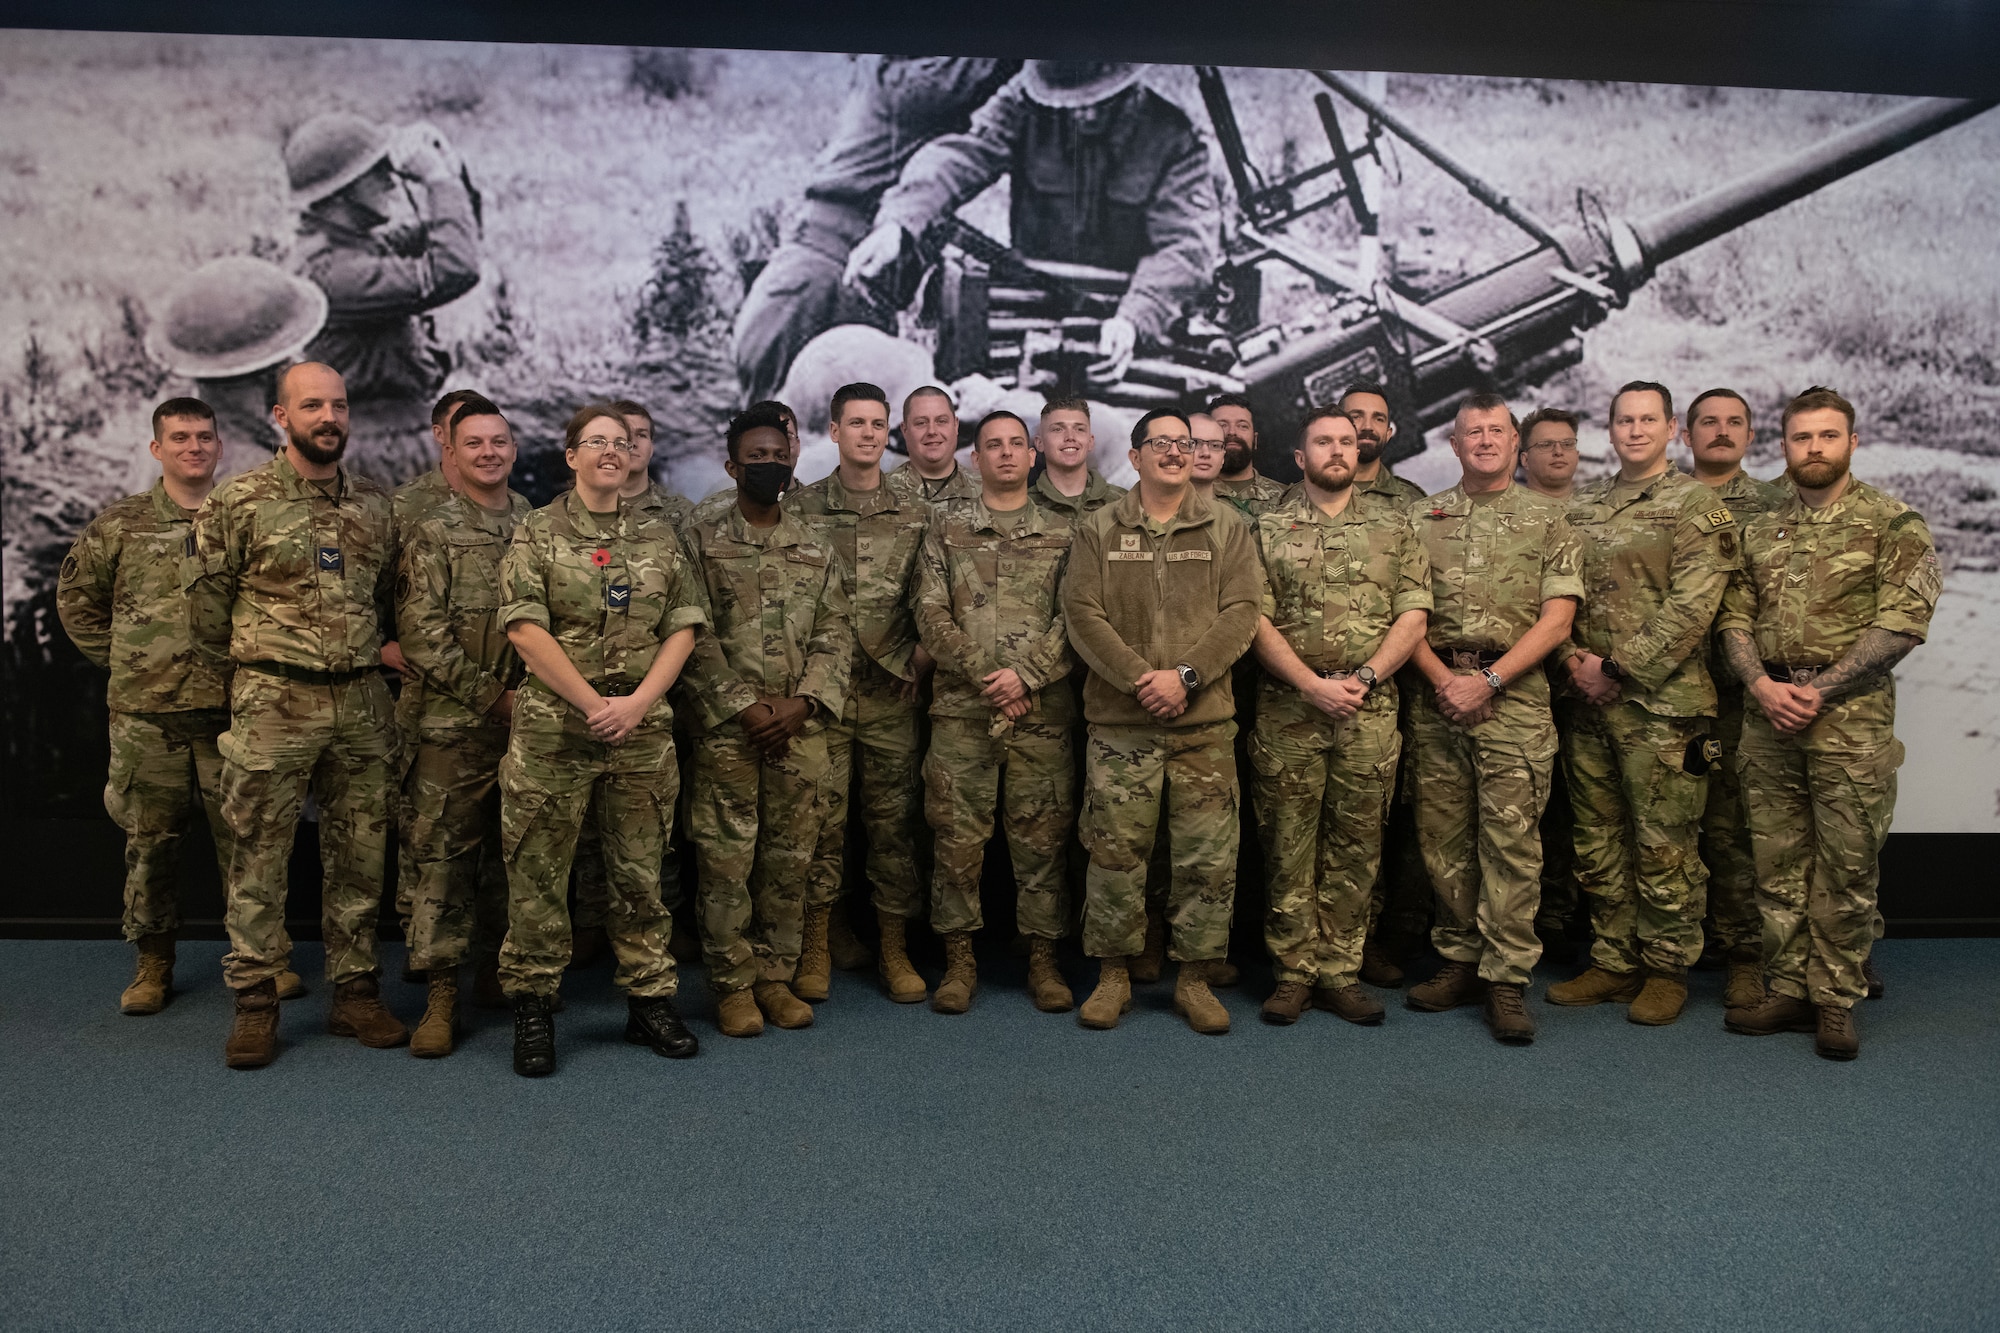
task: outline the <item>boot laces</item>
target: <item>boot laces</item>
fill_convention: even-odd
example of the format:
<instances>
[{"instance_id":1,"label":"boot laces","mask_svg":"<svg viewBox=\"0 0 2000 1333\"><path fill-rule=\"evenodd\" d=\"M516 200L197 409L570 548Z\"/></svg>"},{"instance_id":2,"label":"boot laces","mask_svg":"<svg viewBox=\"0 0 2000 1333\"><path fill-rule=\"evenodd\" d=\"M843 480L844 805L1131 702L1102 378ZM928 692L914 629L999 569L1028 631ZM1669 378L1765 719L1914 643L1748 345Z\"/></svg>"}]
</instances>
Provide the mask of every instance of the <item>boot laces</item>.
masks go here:
<instances>
[{"instance_id":1,"label":"boot laces","mask_svg":"<svg viewBox=\"0 0 2000 1333\"><path fill-rule=\"evenodd\" d=\"M1496 1013L1509 1018L1519 1017L1525 1015L1525 1008L1520 990L1514 986L1502 984L1495 984L1488 989Z\"/></svg>"},{"instance_id":2,"label":"boot laces","mask_svg":"<svg viewBox=\"0 0 2000 1333\"><path fill-rule=\"evenodd\" d=\"M538 1005L532 1008L524 1008L516 1011L515 1020L516 1040L525 1044L553 1043L553 1027L551 1014L546 1005Z\"/></svg>"},{"instance_id":3,"label":"boot laces","mask_svg":"<svg viewBox=\"0 0 2000 1333\"><path fill-rule=\"evenodd\" d=\"M1852 1015L1848 1008L1837 1005L1825 1005L1820 1008L1820 1021L1829 1031L1829 1035L1844 1036L1850 1035L1852 1031Z\"/></svg>"}]
</instances>

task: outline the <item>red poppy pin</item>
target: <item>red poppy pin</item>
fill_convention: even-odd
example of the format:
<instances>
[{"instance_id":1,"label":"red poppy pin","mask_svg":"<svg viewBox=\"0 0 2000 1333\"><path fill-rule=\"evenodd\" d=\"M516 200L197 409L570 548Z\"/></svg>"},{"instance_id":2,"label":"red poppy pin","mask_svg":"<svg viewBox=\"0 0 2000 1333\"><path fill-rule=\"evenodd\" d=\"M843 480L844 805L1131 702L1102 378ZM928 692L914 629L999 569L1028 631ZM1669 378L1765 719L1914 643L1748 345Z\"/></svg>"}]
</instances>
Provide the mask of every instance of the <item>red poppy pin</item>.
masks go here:
<instances>
[{"instance_id":1,"label":"red poppy pin","mask_svg":"<svg viewBox=\"0 0 2000 1333\"><path fill-rule=\"evenodd\" d=\"M598 548L591 556L592 565L602 568L610 564L611 556L608 548Z\"/></svg>"}]
</instances>

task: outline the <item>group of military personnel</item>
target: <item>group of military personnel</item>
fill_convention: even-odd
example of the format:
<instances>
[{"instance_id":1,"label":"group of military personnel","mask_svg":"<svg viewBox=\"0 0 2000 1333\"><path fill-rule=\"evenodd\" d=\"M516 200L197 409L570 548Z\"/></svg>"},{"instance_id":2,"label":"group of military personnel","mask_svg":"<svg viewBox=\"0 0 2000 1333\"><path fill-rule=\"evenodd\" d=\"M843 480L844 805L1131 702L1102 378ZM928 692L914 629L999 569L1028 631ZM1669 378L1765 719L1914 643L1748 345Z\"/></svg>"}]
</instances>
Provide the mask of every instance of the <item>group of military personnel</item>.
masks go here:
<instances>
[{"instance_id":1,"label":"group of military personnel","mask_svg":"<svg viewBox=\"0 0 2000 1333\"><path fill-rule=\"evenodd\" d=\"M1171 957L1174 1008L1196 1032L1225 1033L1241 827L1254 824L1273 986L1260 1016L1286 1026L1313 1008L1365 1026L1385 1018L1375 987L1401 984L1390 923L1427 917L1441 967L1406 995L1419 1012L1478 1004L1499 1042L1533 1041L1527 991L1568 879L1589 907L1589 967L1545 992L1556 1005L1624 1004L1635 1023L1674 1022L1709 928L1729 968L1724 1023L1735 1033L1813 1032L1821 1055L1851 1059L1879 919L1876 875L1899 767L1890 669L1923 638L1942 580L1923 518L1850 474L1855 410L1831 390L1810 388L1782 409L1783 484L1745 475L1751 408L1731 390L1704 393L1686 413L1693 475L1667 457L1682 426L1664 385L1628 383L1608 406L1616 472L1577 484L1578 417L1546 408L1519 424L1498 395L1466 397L1449 432L1462 480L1429 497L1384 464L1395 414L1383 388L1362 383L1302 423L1291 487L1257 473L1252 405L1227 394L1198 411L1152 410L1130 432L1131 491L1098 474L1089 404L1055 398L1034 422L997 410L972 426L968 468L950 393L927 385L898 405L909 462L884 472L893 406L873 384L846 384L825 408L838 468L800 485L798 417L766 400L728 424L728 488L693 505L653 480L653 421L637 402L584 405L564 431L572 486L540 510L507 486L518 446L500 406L464 390L436 404L438 467L389 494L345 465L348 388L331 367L306 361L283 372L272 416L285 444L267 464L215 485L221 442L208 404L177 397L153 414L160 482L99 515L62 568L58 606L79 649L109 670L112 750L106 806L128 835L125 930L139 952L125 1013L158 1013L173 992L176 848L195 806L205 807L225 877L231 1068L274 1059L281 1001L301 992L285 922L288 855L309 797L319 820L330 1032L435 1058L454 1049L466 964L481 1002L512 1005L516 1071L551 1073L562 977L595 935L610 947L631 1041L682 1058L699 1045L675 1006L676 958L700 951L725 1036L810 1025L835 968L870 964L852 913L867 882L877 977L890 998L962 1014L975 999L984 858L997 821L1007 840L1033 1006L1111 1029ZM411 978L428 989L414 1034L381 1002L376 927L392 853ZM1077 932L1100 971L1077 1006L1057 946ZM911 962L907 930L927 917L945 964L934 990ZM696 864L691 934L676 935L681 840ZM846 857L850 821L865 834L865 860ZM1075 902L1072 837L1088 858Z\"/></svg>"}]
</instances>

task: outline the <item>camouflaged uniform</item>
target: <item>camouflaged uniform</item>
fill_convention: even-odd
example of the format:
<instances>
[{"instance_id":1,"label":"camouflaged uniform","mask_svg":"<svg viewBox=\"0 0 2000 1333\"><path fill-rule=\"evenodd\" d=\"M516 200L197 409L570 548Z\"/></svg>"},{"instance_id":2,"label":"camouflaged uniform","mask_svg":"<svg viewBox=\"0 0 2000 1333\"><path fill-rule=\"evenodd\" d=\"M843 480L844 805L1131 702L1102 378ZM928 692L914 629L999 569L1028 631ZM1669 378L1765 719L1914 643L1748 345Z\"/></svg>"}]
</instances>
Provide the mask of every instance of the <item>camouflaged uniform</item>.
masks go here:
<instances>
[{"instance_id":1,"label":"camouflaged uniform","mask_svg":"<svg viewBox=\"0 0 2000 1333\"><path fill-rule=\"evenodd\" d=\"M809 905L831 904L840 896L850 798L857 799L867 838L867 870L874 907L905 919L922 914L925 899L918 844L922 823L920 705L901 697L902 684L915 678L912 657L919 640L907 598L931 507L883 484L870 491L848 491L836 473L785 495L784 510L821 533L839 558L850 607L854 652L843 716L826 731L831 776L825 788L827 807L812 872Z\"/></svg>"},{"instance_id":2,"label":"camouflaged uniform","mask_svg":"<svg viewBox=\"0 0 2000 1333\"><path fill-rule=\"evenodd\" d=\"M663 694L632 733L616 745L596 740L581 712L532 675L516 697L509 751L500 766L502 844L509 880L509 927L500 955L501 984L510 997L555 995L573 949L567 894L571 857L586 812L594 809L611 897L606 927L617 963L613 984L632 997L672 996L678 986L669 945L672 923L659 898L658 874L678 795L671 708ZM640 685L664 642L676 632L708 623L698 588L673 531L627 501L616 514L594 515L574 490L522 520L503 564L500 619L504 627L526 622L546 628L575 668L604 697L631 694Z\"/></svg>"},{"instance_id":3,"label":"camouflaged uniform","mask_svg":"<svg viewBox=\"0 0 2000 1333\"><path fill-rule=\"evenodd\" d=\"M1782 735L1754 706L1746 711L1737 759L1755 855L1767 981L1772 990L1816 1004L1850 1006L1866 993L1861 970L1879 930L1879 854L1891 822L1903 745L1894 737L1894 681L1886 672L1865 688L1834 701L1800 735ZM1923 640L1943 582L1929 530L1918 512L1856 479L1839 498L1820 510L1810 509L1794 492L1773 510L1745 524L1742 567L1730 582L1716 630L1748 632L1773 678L1809 684L1812 672L1838 662L1869 627Z\"/></svg>"},{"instance_id":4,"label":"camouflaged uniform","mask_svg":"<svg viewBox=\"0 0 2000 1333\"><path fill-rule=\"evenodd\" d=\"M1393 678L1382 678L1353 717L1336 722L1291 686L1266 674L1248 752L1269 892L1265 933L1277 980L1337 990L1356 980L1399 758L1398 691ZM1398 616L1431 607L1429 562L1404 513L1351 496L1339 514L1330 516L1303 495L1260 516L1255 529L1266 577L1261 611L1306 666L1324 677L1351 673L1379 650Z\"/></svg>"},{"instance_id":5,"label":"camouflaged uniform","mask_svg":"<svg viewBox=\"0 0 2000 1333\"><path fill-rule=\"evenodd\" d=\"M1718 948L1733 961L1760 961L1762 956L1762 923L1757 909L1755 864L1737 764L1745 706L1745 687L1725 661L1719 632L1713 632L1708 641L1708 668L1718 696L1713 735L1724 751L1708 772L1708 791L1701 823L1700 854L1709 874L1707 901L1712 934ZM1757 480L1741 470L1713 492L1730 510L1739 524L1739 539L1751 519L1784 503L1789 488Z\"/></svg>"},{"instance_id":6,"label":"camouflaged uniform","mask_svg":"<svg viewBox=\"0 0 2000 1333\"><path fill-rule=\"evenodd\" d=\"M1546 675L1529 668L1498 693L1491 718L1465 730L1439 712L1432 689L1422 688L1413 704L1413 791L1420 849L1437 894L1433 944L1446 960L1473 963L1485 981L1527 985L1541 949L1533 929L1540 888L1541 852L1538 824L1548 796L1557 746ZM1433 602L1426 642L1455 674L1473 674L1505 652L1537 623L1545 600L1583 597L1578 546L1559 504L1513 484L1501 491L1470 495L1459 484L1410 508L1411 520L1431 562Z\"/></svg>"},{"instance_id":7,"label":"camouflaged uniform","mask_svg":"<svg viewBox=\"0 0 2000 1333\"><path fill-rule=\"evenodd\" d=\"M1075 820L1074 701L1069 675L1073 661L1058 597L1071 539L1071 522L1057 512L1030 504L998 513L976 499L940 507L925 538L913 598L921 641L937 661L930 712L932 734L924 769L926 814L935 837L936 865L931 893L932 927L941 934L977 930L984 924L979 891L985 852L998 807L1014 867L1018 931L1025 935L1058 940L1067 929L1062 857ZM982 695L986 675L1011 667L1030 692L1031 711L1010 721Z\"/></svg>"},{"instance_id":8,"label":"camouflaged uniform","mask_svg":"<svg viewBox=\"0 0 2000 1333\"><path fill-rule=\"evenodd\" d=\"M922 477L913 464L908 462L885 475L884 483L905 499L922 501L933 506L939 506L954 502L976 501L982 496L982 484L977 475L955 461L953 471L944 478L933 480Z\"/></svg>"},{"instance_id":9,"label":"camouflaged uniform","mask_svg":"<svg viewBox=\"0 0 2000 1333\"><path fill-rule=\"evenodd\" d=\"M1107 482L1094 467L1088 467L1085 489L1078 496L1067 496L1056 489L1045 469L1038 474L1029 488L1029 496L1032 503L1061 512L1074 523L1085 515L1117 501L1127 493L1126 489Z\"/></svg>"},{"instance_id":10,"label":"camouflaged uniform","mask_svg":"<svg viewBox=\"0 0 2000 1333\"><path fill-rule=\"evenodd\" d=\"M1232 505L1248 520L1254 524L1256 519L1283 502L1287 494L1286 485L1253 470L1248 477L1236 480L1217 479L1213 484L1214 496Z\"/></svg>"},{"instance_id":11,"label":"camouflaged uniform","mask_svg":"<svg viewBox=\"0 0 2000 1333\"><path fill-rule=\"evenodd\" d=\"M830 543L784 511L773 528L752 527L737 506L721 515L694 520L681 538L711 616L712 633L701 636L684 678L697 715L689 827L699 870L697 889L705 957L712 984L720 991L740 990L762 980L790 982L800 956L804 910L830 773L827 738L830 722L842 716L854 651L844 582ZM800 697L814 701L813 712L782 758L764 757L749 741L739 715L761 696Z\"/></svg>"},{"instance_id":12,"label":"camouflaged uniform","mask_svg":"<svg viewBox=\"0 0 2000 1333\"><path fill-rule=\"evenodd\" d=\"M1354 483L1353 488L1356 498L1385 502L1399 513L1405 513L1410 505L1426 497L1420 487L1396 475L1384 464L1372 481ZM1305 495L1303 481L1286 486L1278 503L1287 506Z\"/></svg>"},{"instance_id":13,"label":"camouflaged uniform","mask_svg":"<svg viewBox=\"0 0 2000 1333\"><path fill-rule=\"evenodd\" d=\"M1232 743L1236 729L1230 668L1254 638L1263 580L1253 538L1238 512L1190 489L1177 514L1163 524L1146 515L1136 490L1077 524L1061 599L1073 649L1090 669L1083 696L1089 727L1082 834L1089 854L1083 946L1090 957L1137 955L1144 943L1147 862L1163 817L1172 826L1171 957L1184 962L1223 958L1226 948L1239 840L1239 789ZM1193 666L1201 682L1181 715L1165 723L1156 722L1136 700L1136 681L1149 670Z\"/></svg>"},{"instance_id":14,"label":"camouflaged uniform","mask_svg":"<svg viewBox=\"0 0 2000 1333\"><path fill-rule=\"evenodd\" d=\"M226 923L232 946L223 966L229 987L246 990L286 970L291 946L284 918L290 850L308 789L317 803L323 868L322 913L327 979L335 984L372 975L397 744L392 701L378 665L385 628L393 624L394 531L390 497L378 487L342 466L328 483L306 480L283 453L269 463L228 480L212 493L194 522L195 551L185 566L188 623L193 647L217 671L230 671L231 727L218 737L224 813L237 842L227 873Z\"/></svg>"},{"instance_id":15,"label":"camouflaged uniform","mask_svg":"<svg viewBox=\"0 0 2000 1333\"><path fill-rule=\"evenodd\" d=\"M406 942L410 936L415 889L419 878L412 839L416 815L408 800L410 772L415 761L422 708L422 691L412 691L410 679L400 683L396 697L398 754L393 764L393 781L390 796L392 818L395 826L397 865L395 908ZM396 487L390 496L399 551L418 526L456 496L440 468L433 468Z\"/></svg>"},{"instance_id":16,"label":"camouflaged uniform","mask_svg":"<svg viewBox=\"0 0 2000 1333\"><path fill-rule=\"evenodd\" d=\"M509 745L509 725L490 711L505 691L519 687L523 673L500 620L501 565L516 528L531 508L526 498L509 491L507 512L490 512L468 497L456 494L403 536L396 593L399 640L416 675L405 682L401 704L415 714L407 738L411 759L403 783L415 871L408 943L411 966L421 969L456 967L475 949L488 959L497 953L507 922L507 889L500 846L498 769Z\"/></svg>"},{"instance_id":17,"label":"camouflaged uniform","mask_svg":"<svg viewBox=\"0 0 2000 1333\"><path fill-rule=\"evenodd\" d=\"M1708 872L1697 853L1716 700L1705 648L1730 572L1739 565L1739 528L1727 505L1698 481L1672 468L1639 482L1610 477L1578 487L1565 514L1580 545L1585 596L1567 643L1552 656L1558 665L1581 650L1615 661L1627 674L1617 701L1601 706L1570 699L1563 767L1573 816L1576 879L1590 906L1593 931L1592 963L1606 972L1628 975L1641 967L1676 976L1700 957Z\"/></svg>"},{"instance_id":18,"label":"camouflaged uniform","mask_svg":"<svg viewBox=\"0 0 2000 1333\"><path fill-rule=\"evenodd\" d=\"M177 931L181 921L177 890L178 854L186 824L198 805L205 810L225 875L234 838L221 814L219 736L229 725L225 676L195 654L190 644L180 568L192 536L192 519L157 481L150 491L118 501L93 520L78 537L60 571L56 599L62 624L86 660L111 671L108 689L110 760L104 796L106 810L126 834L123 930L127 941Z\"/></svg>"},{"instance_id":19,"label":"camouflaged uniform","mask_svg":"<svg viewBox=\"0 0 2000 1333\"><path fill-rule=\"evenodd\" d=\"M639 508L677 529L687 521L694 507L690 501L656 482L651 482L646 490L632 500Z\"/></svg>"}]
</instances>

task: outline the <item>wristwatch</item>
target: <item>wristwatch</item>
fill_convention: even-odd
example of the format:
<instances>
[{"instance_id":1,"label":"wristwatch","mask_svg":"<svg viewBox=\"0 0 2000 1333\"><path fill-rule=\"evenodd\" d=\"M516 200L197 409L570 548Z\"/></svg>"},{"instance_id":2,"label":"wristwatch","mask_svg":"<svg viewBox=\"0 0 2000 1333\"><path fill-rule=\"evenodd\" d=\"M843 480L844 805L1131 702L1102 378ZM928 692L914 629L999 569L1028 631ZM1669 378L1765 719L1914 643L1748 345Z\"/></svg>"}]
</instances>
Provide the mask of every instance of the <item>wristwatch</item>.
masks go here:
<instances>
[{"instance_id":1,"label":"wristwatch","mask_svg":"<svg viewBox=\"0 0 2000 1333\"><path fill-rule=\"evenodd\" d=\"M1622 683L1629 679L1627 671L1613 659L1608 657L1603 657L1600 661L1600 671L1606 678Z\"/></svg>"},{"instance_id":2,"label":"wristwatch","mask_svg":"<svg viewBox=\"0 0 2000 1333\"><path fill-rule=\"evenodd\" d=\"M1190 666L1185 664L1179 664L1176 670L1184 689L1191 693L1200 687L1200 678L1198 672Z\"/></svg>"},{"instance_id":3,"label":"wristwatch","mask_svg":"<svg viewBox=\"0 0 2000 1333\"><path fill-rule=\"evenodd\" d=\"M1487 668L1482 671L1483 678L1490 688L1497 693L1503 690L1506 682L1502 676L1495 670L1491 668Z\"/></svg>"},{"instance_id":4,"label":"wristwatch","mask_svg":"<svg viewBox=\"0 0 2000 1333\"><path fill-rule=\"evenodd\" d=\"M1353 671L1352 676L1360 681L1366 689L1371 691L1377 684L1377 677L1372 668L1364 664Z\"/></svg>"}]
</instances>

